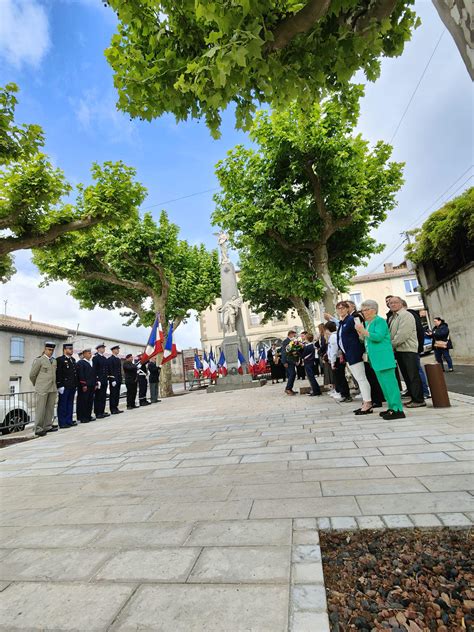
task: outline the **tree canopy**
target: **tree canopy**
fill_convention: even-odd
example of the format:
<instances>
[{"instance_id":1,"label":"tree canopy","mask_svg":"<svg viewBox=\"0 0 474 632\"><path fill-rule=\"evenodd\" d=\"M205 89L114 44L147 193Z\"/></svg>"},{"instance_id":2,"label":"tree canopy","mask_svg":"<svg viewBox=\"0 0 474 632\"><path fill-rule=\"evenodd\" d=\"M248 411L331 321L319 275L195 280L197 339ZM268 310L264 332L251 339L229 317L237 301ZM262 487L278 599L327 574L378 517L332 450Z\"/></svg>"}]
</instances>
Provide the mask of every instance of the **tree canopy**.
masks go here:
<instances>
[{"instance_id":1,"label":"tree canopy","mask_svg":"<svg viewBox=\"0 0 474 632\"><path fill-rule=\"evenodd\" d=\"M45 154L39 151L44 143L44 133L38 125L19 125L15 123L16 93L18 89L13 83L0 89L0 279L6 281L14 271L11 253L17 250L38 247L52 242L65 233L85 229L102 222L114 223L123 220L140 202L142 190L138 185L130 187L134 171L121 163L106 163L102 166L92 165L92 178L95 184L85 187L79 184L75 203L64 201L73 190L60 169L54 168Z\"/></svg>"},{"instance_id":2,"label":"tree canopy","mask_svg":"<svg viewBox=\"0 0 474 632\"><path fill-rule=\"evenodd\" d=\"M167 214L163 211L157 224L148 212L141 220L137 214L119 226L96 226L88 233L70 233L62 237L49 247L34 251L34 261L48 282L60 279L67 280L72 287L71 293L84 309L92 309L97 306L107 309L124 308L128 310L129 323L152 325L156 312L160 312L163 328L166 335L169 320L173 320L175 328L189 317L190 310L203 311L213 302L219 292L219 269L217 251L207 251L203 245L192 245L178 238L179 228L168 220ZM163 369L162 393L171 394L171 367L167 363Z\"/></svg>"},{"instance_id":3,"label":"tree canopy","mask_svg":"<svg viewBox=\"0 0 474 632\"><path fill-rule=\"evenodd\" d=\"M474 187L470 187L462 194L447 203L441 208L430 215L421 228L411 231L415 241L407 246L407 257L416 264L435 263L440 272L448 273L468 263L474 259Z\"/></svg>"},{"instance_id":4,"label":"tree canopy","mask_svg":"<svg viewBox=\"0 0 474 632\"><path fill-rule=\"evenodd\" d=\"M362 70L371 82L379 76L381 56L399 56L419 21L411 8L415 0L198 0L106 0L119 16L118 32L113 36L105 55L114 72L114 82L119 94L118 107L132 116L150 120L167 112L173 113L178 121L190 118L204 118L211 131L217 136L222 110L233 103L238 127L248 128L257 103L269 103L275 108L284 107L295 98L309 105L327 90L339 90L345 86L357 70Z\"/></svg>"},{"instance_id":5,"label":"tree canopy","mask_svg":"<svg viewBox=\"0 0 474 632\"><path fill-rule=\"evenodd\" d=\"M229 233L231 241L243 254L243 263L255 261L271 270L279 266L280 272L274 278L279 280L281 297L288 297L287 283L281 273L283 268L291 279L291 271L298 270L298 278L305 274L312 287L312 296L301 293L302 289L308 292L307 286L299 289L299 296L315 299L322 298L327 311L332 311L337 291L353 268L381 248L370 235L371 230L380 224L395 205L395 195L402 183L402 163L389 162L391 147L380 140L371 148L361 136L353 134L358 115L358 100L362 89L354 86L348 94L349 101L345 106L335 98L313 106L309 112L294 104L286 110L272 113L259 113L249 135L257 145L257 151L238 144L216 168L222 191L215 196L216 204L212 220Z\"/></svg>"}]
</instances>

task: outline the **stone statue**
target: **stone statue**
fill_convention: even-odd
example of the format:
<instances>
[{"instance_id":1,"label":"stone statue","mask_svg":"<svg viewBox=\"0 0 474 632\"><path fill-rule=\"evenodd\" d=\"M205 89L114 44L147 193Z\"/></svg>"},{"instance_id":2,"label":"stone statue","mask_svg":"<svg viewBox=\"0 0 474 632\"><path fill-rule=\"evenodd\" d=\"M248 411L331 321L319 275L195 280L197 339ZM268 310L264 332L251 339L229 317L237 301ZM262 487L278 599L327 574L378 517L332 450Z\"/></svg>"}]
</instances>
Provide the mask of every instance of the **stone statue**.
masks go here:
<instances>
[{"instance_id":1,"label":"stone statue","mask_svg":"<svg viewBox=\"0 0 474 632\"><path fill-rule=\"evenodd\" d=\"M228 256L228 247L227 243L229 240L228 234L223 231L218 232L220 233L213 233L218 236L218 244L220 248L221 252L221 264L230 263L230 260Z\"/></svg>"},{"instance_id":2,"label":"stone statue","mask_svg":"<svg viewBox=\"0 0 474 632\"><path fill-rule=\"evenodd\" d=\"M242 298L238 297L234 294L229 300L225 302L222 306L217 308L217 311L223 315L223 322L225 334L236 333L236 319L240 309L241 309L243 302Z\"/></svg>"}]
</instances>

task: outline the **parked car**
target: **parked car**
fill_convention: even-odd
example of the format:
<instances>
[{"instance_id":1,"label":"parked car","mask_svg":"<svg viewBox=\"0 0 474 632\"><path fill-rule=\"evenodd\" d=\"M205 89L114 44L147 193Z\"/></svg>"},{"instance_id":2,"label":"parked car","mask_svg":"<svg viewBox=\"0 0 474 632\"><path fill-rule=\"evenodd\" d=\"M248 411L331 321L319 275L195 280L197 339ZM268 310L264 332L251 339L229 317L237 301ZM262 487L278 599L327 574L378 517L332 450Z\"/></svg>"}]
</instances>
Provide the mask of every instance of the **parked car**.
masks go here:
<instances>
[{"instance_id":1,"label":"parked car","mask_svg":"<svg viewBox=\"0 0 474 632\"><path fill-rule=\"evenodd\" d=\"M0 432L3 435L24 430L26 425L30 422L31 418L28 405L24 399L20 399L17 395L5 395L0 397Z\"/></svg>"}]
</instances>

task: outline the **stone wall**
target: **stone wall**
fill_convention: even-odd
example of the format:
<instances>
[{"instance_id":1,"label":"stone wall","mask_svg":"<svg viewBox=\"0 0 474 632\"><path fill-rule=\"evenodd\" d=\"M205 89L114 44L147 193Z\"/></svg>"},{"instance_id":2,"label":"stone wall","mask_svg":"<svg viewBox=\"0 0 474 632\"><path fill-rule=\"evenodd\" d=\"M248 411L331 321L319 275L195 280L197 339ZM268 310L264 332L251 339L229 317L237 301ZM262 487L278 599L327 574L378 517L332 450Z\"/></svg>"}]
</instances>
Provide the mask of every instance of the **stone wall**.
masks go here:
<instances>
[{"instance_id":1,"label":"stone wall","mask_svg":"<svg viewBox=\"0 0 474 632\"><path fill-rule=\"evenodd\" d=\"M474 263L471 262L441 282L433 283L433 275L429 265L421 266L417 269L421 284L424 289L424 299L432 322L434 317L440 316L448 323L453 347L451 354L456 361L473 363L474 359L474 331L472 321L474 310Z\"/></svg>"}]
</instances>

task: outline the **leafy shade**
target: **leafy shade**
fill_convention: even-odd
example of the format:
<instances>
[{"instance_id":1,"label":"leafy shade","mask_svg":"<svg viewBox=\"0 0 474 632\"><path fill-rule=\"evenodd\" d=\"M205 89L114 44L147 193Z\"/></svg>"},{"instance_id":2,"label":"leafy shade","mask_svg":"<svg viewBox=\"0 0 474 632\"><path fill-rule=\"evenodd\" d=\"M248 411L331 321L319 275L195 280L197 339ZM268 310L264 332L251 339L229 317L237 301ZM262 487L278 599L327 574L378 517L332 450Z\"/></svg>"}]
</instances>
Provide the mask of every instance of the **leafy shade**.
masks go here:
<instances>
[{"instance_id":1,"label":"leafy shade","mask_svg":"<svg viewBox=\"0 0 474 632\"><path fill-rule=\"evenodd\" d=\"M66 180L62 171L53 167L47 156L38 150L45 143L41 128L34 125L16 125L14 121L17 87L11 84L0 90L0 279L6 281L14 272L13 261L10 253L17 250L45 246L67 232L86 229L101 222L113 223L121 221L135 211L144 196L143 187L132 182L135 171L120 163L106 163L102 166L94 164L92 168L92 177L94 184L87 187L79 186L75 204L63 202L63 198L71 194L72 188Z\"/></svg>"},{"instance_id":2,"label":"leafy shade","mask_svg":"<svg viewBox=\"0 0 474 632\"><path fill-rule=\"evenodd\" d=\"M106 52L107 59L115 73L114 82L119 94L118 107L132 116L150 120L167 112L173 113L178 121L190 118L204 118L212 133L217 136L222 112L230 103L235 105L237 127L249 128L256 103L270 103L274 108L286 107L295 97L309 105L327 90L338 90L345 86L357 70L362 69L369 80L374 81L380 73L380 58L399 56L418 21L411 8L414 0L291 0L198 0L185 2L178 0L106 0L116 12L119 20L118 30Z\"/></svg>"},{"instance_id":3,"label":"leafy shade","mask_svg":"<svg viewBox=\"0 0 474 632\"><path fill-rule=\"evenodd\" d=\"M72 286L71 295L77 299L83 308L92 309L97 306L107 309L124 308L128 309L129 324L152 325L156 311L160 313L166 335L168 321L173 319L175 328L189 317L190 310L203 311L214 301L219 291L219 271L217 251L208 252L203 245L193 246L178 238L179 228L170 221L163 210L158 225L150 214L145 214L144 218L133 217L120 226L96 226L89 234L75 233L65 235L52 246L34 252L34 261L46 278L46 283L52 280L65 279ZM163 366L162 393L172 394L170 364Z\"/></svg>"},{"instance_id":4,"label":"leafy shade","mask_svg":"<svg viewBox=\"0 0 474 632\"><path fill-rule=\"evenodd\" d=\"M357 119L360 88L354 87L348 93L348 105L344 106L335 99L312 107L309 113L294 105L284 111L272 114L260 113L249 134L258 147L257 151L239 146L230 151L226 160L217 164L217 173L223 192L215 196L217 206L212 220L227 231L233 243L242 253L243 268L257 260L260 270L267 268L276 274L273 279L263 272L260 280L268 279L271 283L261 287L263 291L276 292L281 298L290 298L288 281L297 270L296 295L308 299L323 299L327 311L332 311L338 288L342 288L352 269L381 248L370 236L371 230L379 225L395 205L395 195L402 183L402 164L389 162L392 147L380 141L371 149L361 136L352 136Z\"/></svg>"},{"instance_id":5,"label":"leafy shade","mask_svg":"<svg viewBox=\"0 0 474 632\"><path fill-rule=\"evenodd\" d=\"M416 239L407 248L407 256L416 264L434 263L440 274L449 273L470 262L474 259L474 187L471 187L461 195L447 203L440 209L430 215L421 228L411 232Z\"/></svg>"}]
</instances>

